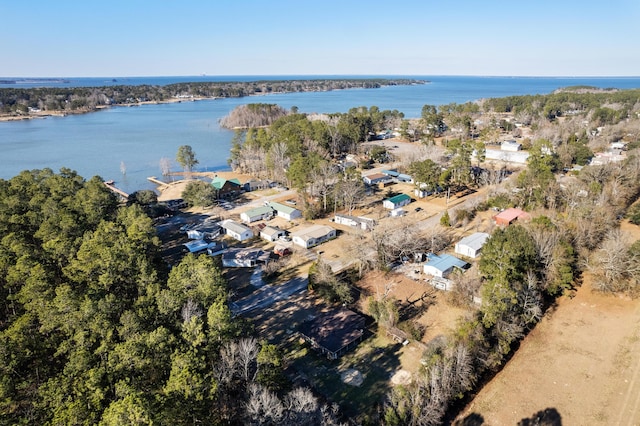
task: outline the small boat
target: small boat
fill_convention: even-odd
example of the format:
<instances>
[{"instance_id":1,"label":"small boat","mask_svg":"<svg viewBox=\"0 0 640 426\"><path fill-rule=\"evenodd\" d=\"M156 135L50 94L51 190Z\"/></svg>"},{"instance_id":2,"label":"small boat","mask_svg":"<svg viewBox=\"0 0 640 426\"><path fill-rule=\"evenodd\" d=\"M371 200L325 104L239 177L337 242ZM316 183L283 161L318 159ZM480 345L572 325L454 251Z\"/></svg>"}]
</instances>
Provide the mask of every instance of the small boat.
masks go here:
<instances>
[{"instance_id":1,"label":"small boat","mask_svg":"<svg viewBox=\"0 0 640 426\"><path fill-rule=\"evenodd\" d=\"M115 181L113 180L108 180L103 182L105 183L103 184L108 185L114 185Z\"/></svg>"}]
</instances>

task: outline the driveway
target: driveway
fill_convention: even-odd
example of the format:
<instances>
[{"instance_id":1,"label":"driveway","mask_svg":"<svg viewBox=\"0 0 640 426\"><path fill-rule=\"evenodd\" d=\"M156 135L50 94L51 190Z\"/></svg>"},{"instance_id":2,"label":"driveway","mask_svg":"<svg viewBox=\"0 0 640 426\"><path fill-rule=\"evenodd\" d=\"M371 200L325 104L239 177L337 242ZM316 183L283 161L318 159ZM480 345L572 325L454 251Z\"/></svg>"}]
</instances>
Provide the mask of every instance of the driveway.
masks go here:
<instances>
[{"instance_id":1,"label":"driveway","mask_svg":"<svg viewBox=\"0 0 640 426\"><path fill-rule=\"evenodd\" d=\"M277 302L285 299L296 293L301 292L306 290L308 286L308 276L294 278L286 283L277 285L265 285L250 295L235 302L231 302L231 310L234 315L240 315L258 309L263 309L268 307Z\"/></svg>"}]
</instances>

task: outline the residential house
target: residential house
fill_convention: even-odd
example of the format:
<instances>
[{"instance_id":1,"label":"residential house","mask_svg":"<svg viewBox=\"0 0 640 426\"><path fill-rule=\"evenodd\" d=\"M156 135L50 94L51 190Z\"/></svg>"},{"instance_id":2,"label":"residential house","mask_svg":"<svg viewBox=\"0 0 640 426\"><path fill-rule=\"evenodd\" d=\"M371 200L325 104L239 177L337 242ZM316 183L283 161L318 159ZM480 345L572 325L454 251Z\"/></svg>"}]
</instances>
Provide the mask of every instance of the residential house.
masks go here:
<instances>
[{"instance_id":1,"label":"residential house","mask_svg":"<svg viewBox=\"0 0 640 426\"><path fill-rule=\"evenodd\" d=\"M385 174L379 173L376 173L364 176L363 175L363 180L365 184L370 185L386 184L392 182L392 178Z\"/></svg>"},{"instance_id":2,"label":"residential house","mask_svg":"<svg viewBox=\"0 0 640 426\"><path fill-rule=\"evenodd\" d=\"M227 198L240 192L242 188L240 181L236 178L228 180L217 176L215 176L212 180L211 184L216 191L216 199Z\"/></svg>"},{"instance_id":3,"label":"residential house","mask_svg":"<svg viewBox=\"0 0 640 426\"><path fill-rule=\"evenodd\" d=\"M276 227L267 226L260 231L260 237L265 240L271 242L275 242L281 237L286 236L286 231Z\"/></svg>"},{"instance_id":4,"label":"residential house","mask_svg":"<svg viewBox=\"0 0 640 426\"><path fill-rule=\"evenodd\" d=\"M250 223L261 220L266 220L272 218L275 212L273 208L269 206L261 206L249 210L242 213L240 215L241 220L246 223Z\"/></svg>"},{"instance_id":5,"label":"residential house","mask_svg":"<svg viewBox=\"0 0 640 426\"><path fill-rule=\"evenodd\" d=\"M382 170L381 173L391 178L396 178L398 177L400 173L397 170L393 169L391 170Z\"/></svg>"},{"instance_id":6,"label":"residential house","mask_svg":"<svg viewBox=\"0 0 640 426\"><path fill-rule=\"evenodd\" d=\"M393 197L387 199L383 201L383 207L392 210L408 205L411 201L411 196L404 194L400 194Z\"/></svg>"},{"instance_id":7,"label":"residential house","mask_svg":"<svg viewBox=\"0 0 640 426\"><path fill-rule=\"evenodd\" d=\"M529 153L526 151L508 151L493 149L486 149L485 156L485 161L492 161L509 162L521 164L526 164L529 156Z\"/></svg>"},{"instance_id":8,"label":"residential house","mask_svg":"<svg viewBox=\"0 0 640 426\"><path fill-rule=\"evenodd\" d=\"M489 234L480 232L478 232L463 238L455 244L455 253L472 258L476 258L480 254L482 247L490 236Z\"/></svg>"},{"instance_id":9,"label":"residential house","mask_svg":"<svg viewBox=\"0 0 640 426\"><path fill-rule=\"evenodd\" d=\"M293 243L305 248L310 248L318 245L337 237L336 230L328 226L320 225L314 225L296 232L292 234L292 239Z\"/></svg>"},{"instance_id":10,"label":"residential house","mask_svg":"<svg viewBox=\"0 0 640 426\"><path fill-rule=\"evenodd\" d=\"M260 264L267 263L270 258L270 253L257 249L237 248L233 248L227 250L222 256L222 265L225 267L238 267L242 268L247 267L254 267Z\"/></svg>"},{"instance_id":11,"label":"residential house","mask_svg":"<svg viewBox=\"0 0 640 426\"><path fill-rule=\"evenodd\" d=\"M516 141L514 140L506 140L508 141L503 141L501 144L501 150L504 151L516 152L521 150L522 149L522 145Z\"/></svg>"},{"instance_id":12,"label":"residential house","mask_svg":"<svg viewBox=\"0 0 640 426\"><path fill-rule=\"evenodd\" d=\"M222 231L220 226L216 224L200 224L186 230L188 238L193 239L203 239L205 238L212 239L218 236Z\"/></svg>"},{"instance_id":13,"label":"residential house","mask_svg":"<svg viewBox=\"0 0 640 426\"><path fill-rule=\"evenodd\" d=\"M302 217L302 212L294 207L289 206L276 202L269 202L268 204L272 209L276 211L278 216L290 221L298 218Z\"/></svg>"},{"instance_id":14,"label":"residential house","mask_svg":"<svg viewBox=\"0 0 640 426\"><path fill-rule=\"evenodd\" d=\"M407 212L407 211L401 208L397 208L392 210L391 211L389 214L391 217L399 217L404 216Z\"/></svg>"},{"instance_id":15,"label":"residential house","mask_svg":"<svg viewBox=\"0 0 640 426\"><path fill-rule=\"evenodd\" d=\"M216 246L216 242L209 242L201 239L197 239L183 244L190 253L198 253L208 249Z\"/></svg>"},{"instance_id":16,"label":"residential house","mask_svg":"<svg viewBox=\"0 0 640 426\"><path fill-rule=\"evenodd\" d=\"M360 315L348 309L337 309L319 315L302 323L299 328L299 332L303 339L311 345L313 349L328 357L328 359L335 360L343 354L356 346L363 338L365 327L365 319Z\"/></svg>"},{"instance_id":17,"label":"residential house","mask_svg":"<svg viewBox=\"0 0 640 426\"><path fill-rule=\"evenodd\" d=\"M248 192L260 190L265 189L272 187L273 182L269 180L261 180L251 179L243 184L243 189Z\"/></svg>"},{"instance_id":18,"label":"residential house","mask_svg":"<svg viewBox=\"0 0 640 426\"><path fill-rule=\"evenodd\" d=\"M410 175L404 174L398 174L398 175L396 178L397 181L403 183L412 183L414 182L412 177Z\"/></svg>"},{"instance_id":19,"label":"residential house","mask_svg":"<svg viewBox=\"0 0 640 426\"><path fill-rule=\"evenodd\" d=\"M499 213L493 217L495 224L498 225L507 226L517 220L523 220L525 221L530 220L531 216L523 210L516 208L509 208Z\"/></svg>"},{"instance_id":20,"label":"residential house","mask_svg":"<svg viewBox=\"0 0 640 426\"><path fill-rule=\"evenodd\" d=\"M372 230L375 225L375 220L370 218L362 217L356 217L348 215L339 214L335 214L333 221L336 223L345 225L353 227L358 227L364 230Z\"/></svg>"},{"instance_id":21,"label":"residential house","mask_svg":"<svg viewBox=\"0 0 640 426\"><path fill-rule=\"evenodd\" d=\"M468 268L469 264L466 262L451 255L446 254L438 255L431 253L427 255L428 260L424 267L424 272L435 277L445 278L456 268L462 270Z\"/></svg>"},{"instance_id":22,"label":"residential house","mask_svg":"<svg viewBox=\"0 0 640 426\"><path fill-rule=\"evenodd\" d=\"M239 241L244 241L253 237L254 235L252 230L248 227L242 224L236 222L230 219L220 222L220 226L226 231L226 234Z\"/></svg>"}]
</instances>

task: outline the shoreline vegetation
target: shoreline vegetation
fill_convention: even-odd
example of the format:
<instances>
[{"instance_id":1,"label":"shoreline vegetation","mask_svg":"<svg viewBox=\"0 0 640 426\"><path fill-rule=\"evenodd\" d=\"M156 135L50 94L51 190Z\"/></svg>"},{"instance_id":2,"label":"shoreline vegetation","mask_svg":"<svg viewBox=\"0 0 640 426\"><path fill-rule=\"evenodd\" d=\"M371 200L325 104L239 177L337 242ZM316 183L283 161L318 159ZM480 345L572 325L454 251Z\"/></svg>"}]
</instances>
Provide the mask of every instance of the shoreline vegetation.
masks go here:
<instances>
[{"instance_id":1,"label":"shoreline vegetation","mask_svg":"<svg viewBox=\"0 0 640 426\"><path fill-rule=\"evenodd\" d=\"M157 85L133 85L62 88L49 87L31 88L0 88L0 121L13 121L88 113L115 106L124 106L128 107L152 104L177 103L203 100L301 92L321 92L361 88L372 89L396 85L428 84L428 80L410 79L372 79L325 79L236 82L208 82L178 83L161 86Z\"/></svg>"}]
</instances>

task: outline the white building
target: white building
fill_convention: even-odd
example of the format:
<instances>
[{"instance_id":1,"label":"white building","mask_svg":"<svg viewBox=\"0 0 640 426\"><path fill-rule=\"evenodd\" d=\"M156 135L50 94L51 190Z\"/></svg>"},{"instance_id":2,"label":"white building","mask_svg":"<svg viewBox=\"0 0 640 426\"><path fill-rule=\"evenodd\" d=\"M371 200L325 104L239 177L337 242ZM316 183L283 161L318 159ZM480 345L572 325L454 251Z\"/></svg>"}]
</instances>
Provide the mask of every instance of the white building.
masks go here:
<instances>
[{"instance_id":1,"label":"white building","mask_svg":"<svg viewBox=\"0 0 640 426\"><path fill-rule=\"evenodd\" d=\"M503 141L501 144L501 150L505 151L516 152L521 150L522 149L522 145L516 141L514 140L506 140L508 141Z\"/></svg>"},{"instance_id":2,"label":"white building","mask_svg":"<svg viewBox=\"0 0 640 426\"><path fill-rule=\"evenodd\" d=\"M362 217L356 217L348 215L339 214L335 214L334 219L334 223L341 224L353 227L357 227L366 230L371 230L375 225L375 220L370 218Z\"/></svg>"},{"instance_id":3,"label":"white building","mask_svg":"<svg viewBox=\"0 0 640 426\"><path fill-rule=\"evenodd\" d=\"M243 222L247 223L251 223L256 221L270 219L274 214L274 210L269 206L261 206L241 213L240 217Z\"/></svg>"},{"instance_id":4,"label":"white building","mask_svg":"<svg viewBox=\"0 0 640 426\"><path fill-rule=\"evenodd\" d=\"M408 205L411 201L411 196L404 194L400 194L393 197L383 200L383 207L392 210Z\"/></svg>"},{"instance_id":5,"label":"white building","mask_svg":"<svg viewBox=\"0 0 640 426\"><path fill-rule=\"evenodd\" d=\"M276 202L269 202L268 205L271 208L276 211L278 216L290 221L298 218L302 217L302 212L296 208L292 207Z\"/></svg>"},{"instance_id":6,"label":"white building","mask_svg":"<svg viewBox=\"0 0 640 426\"><path fill-rule=\"evenodd\" d=\"M296 232L292 234L292 242L304 248L310 248L319 245L336 237L336 230L328 226L320 225L314 225Z\"/></svg>"},{"instance_id":7,"label":"white building","mask_svg":"<svg viewBox=\"0 0 640 426\"><path fill-rule=\"evenodd\" d=\"M270 242L274 242L278 240L282 236L286 236L286 231L276 227L267 226L260 231L260 237L265 240Z\"/></svg>"},{"instance_id":8,"label":"white building","mask_svg":"<svg viewBox=\"0 0 640 426\"><path fill-rule=\"evenodd\" d=\"M463 238L459 242L455 244L455 253L472 258L476 258L480 254L482 247L490 236L489 234L485 233L478 232Z\"/></svg>"},{"instance_id":9,"label":"white building","mask_svg":"<svg viewBox=\"0 0 640 426\"><path fill-rule=\"evenodd\" d=\"M246 226L229 219L220 222L220 226L226 230L226 234L239 241L244 241L253 237L254 235L252 230Z\"/></svg>"}]
</instances>

